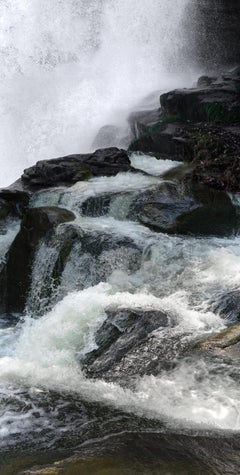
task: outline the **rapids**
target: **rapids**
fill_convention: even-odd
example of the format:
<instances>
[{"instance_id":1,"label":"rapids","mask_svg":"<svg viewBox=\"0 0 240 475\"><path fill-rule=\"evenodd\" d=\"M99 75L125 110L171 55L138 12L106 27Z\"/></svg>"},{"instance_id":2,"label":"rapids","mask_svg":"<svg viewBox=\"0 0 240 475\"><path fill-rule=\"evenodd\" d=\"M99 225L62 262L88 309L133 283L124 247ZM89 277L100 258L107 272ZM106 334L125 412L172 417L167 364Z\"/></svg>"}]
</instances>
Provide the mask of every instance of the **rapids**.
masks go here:
<instances>
[{"instance_id":1,"label":"rapids","mask_svg":"<svg viewBox=\"0 0 240 475\"><path fill-rule=\"evenodd\" d=\"M231 309L223 316L220 311L222 296L240 291L240 236L236 234L226 238L181 236L156 233L128 217L132 202L141 192L166 184L164 174L180 163L135 153L130 156L134 172L120 173L114 177L98 177L71 186L39 191L32 197L30 207L59 206L73 211L76 217L73 225L96 243L106 238L110 246L96 257L73 246L56 288L48 278L54 268L58 255L58 243L66 230L65 225L59 225L52 240L41 242L34 259L31 284L24 315L3 315L0 322L0 475L16 475L16 468L7 468L14 454L23 457L40 453L20 467L71 455L74 448L91 446L95 457L101 444L111 447L108 437L119 437L114 448L119 449L118 440L141 434L148 448L157 454L161 446L165 469L161 471L123 473L216 474L220 475L233 473L239 461L240 404L239 395L239 359L206 356L194 347L203 338L226 327L236 317ZM158 107L159 91L190 85L197 75L185 53L187 38L184 24L192 0L39 0L2 0L0 4L1 27L0 34L0 138L1 186L6 186L19 177L24 169L41 159L91 151L93 142L100 128L107 124L119 127L119 141L129 134L128 116L130 111ZM151 333L153 345L160 347L170 365L165 366L156 374L136 375L129 381L119 365L118 377L111 381L100 377L88 378L81 363L85 355L97 348L96 333L108 317L108 312L125 309L159 311L167 315L169 325ZM6 223L6 229L0 229L0 266L19 229L18 219ZM179 452L185 460L194 461L194 472L177 471ZM135 354L125 356L125 372L135 365ZM132 247L110 247L116 240L133 243ZM206 471L198 471L198 460L206 462ZM227 447L223 461L219 441ZM233 196L232 200L239 210L240 200ZM141 356L148 358L147 344ZM141 456L141 443L137 455Z\"/></svg>"},{"instance_id":2,"label":"rapids","mask_svg":"<svg viewBox=\"0 0 240 475\"><path fill-rule=\"evenodd\" d=\"M90 433L99 417L96 413L97 409L85 409L90 405L104 405L110 412L111 429L107 428L106 433L114 429L114 411L118 414L124 413L145 420L145 429L150 430L153 424L159 424L158 429L167 433L171 431L221 432L226 435L240 430L239 374L238 361L230 363L221 358L212 358L196 353L183 355L172 368L162 370L159 374L133 378L130 386L100 379L87 379L82 369L78 359L96 347L94 335L106 318L106 311L125 308L134 309L159 310L166 312L173 325L154 332L153 337L171 357L176 349L167 342L179 340L182 345L194 345L199 339L225 327L228 323L213 308L212 303L217 301L220 295L239 287L240 265L239 236L224 238L203 238L171 236L153 232L136 222L125 219L129 203L129 194L131 199L145 188L153 188L164 182L161 173L179 164L175 162L164 162L149 158L150 162L146 163L147 156L134 154L131 161L138 169L151 171L154 175L126 172L111 178L99 177L67 188L37 192L30 206L40 206L44 204L66 206L75 212L77 218L75 224L85 231L129 238L135 242L142 254L139 268L129 272L128 259L113 249L107 255L108 268L103 267L101 275L104 279L96 285L95 274L99 270L93 266L85 280L79 282L79 272L85 272L86 260L76 262L76 254L70 255L56 295L48 306L42 301L42 317L34 313L34 303L39 296L39 286L56 261L56 253L52 247L43 243L36 254L28 306L28 314L20 319L16 325L10 318L1 320L0 398L1 406L0 415L1 441L2 451L14 445L25 443L27 447L57 447L65 444L71 434L72 440L82 440L83 432ZM91 197L97 197L107 192L113 198L107 214L93 217L82 215L81 204ZM14 223L6 236L2 236L1 247L9 245L17 231L18 223ZM117 213L113 205L116 200L121 203L122 213L117 206ZM86 432L85 423L90 428Z\"/></svg>"}]
</instances>

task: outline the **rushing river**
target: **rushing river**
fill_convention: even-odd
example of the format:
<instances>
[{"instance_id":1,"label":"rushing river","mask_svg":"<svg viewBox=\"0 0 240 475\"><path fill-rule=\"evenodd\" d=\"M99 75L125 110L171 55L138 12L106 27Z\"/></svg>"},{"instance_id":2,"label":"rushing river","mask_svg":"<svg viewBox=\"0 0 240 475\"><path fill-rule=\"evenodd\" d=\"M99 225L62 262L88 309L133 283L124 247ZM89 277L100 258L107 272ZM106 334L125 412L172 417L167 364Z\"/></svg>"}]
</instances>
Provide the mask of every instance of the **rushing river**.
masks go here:
<instances>
[{"instance_id":1,"label":"rushing river","mask_svg":"<svg viewBox=\"0 0 240 475\"><path fill-rule=\"evenodd\" d=\"M68 473L97 474L225 475L238 473L240 440L239 359L207 355L195 348L198 342L237 320L237 308L223 304L228 295L238 295L240 284L240 237L187 237L157 233L140 224L130 213L133 201L144 191L153 190L165 185L164 173L179 163L133 153L131 161L136 170L111 177L94 178L70 187L41 191L34 195L30 206L59 206L73 211L76 217L73 224L75 231L88 237L93 252L83 252L80 244L73 245L57 285L50 279L58 256L58 245L68 227L60 224L52 240L43 240L36 253L25 315L3 315L0 319L0 475L17 475L21 469L69 456L77 449L83 458L81 470ZM159 107L159 91L192 84L198 73L192 70L192 48L187 39L186 24L193 0L0 0L0 138L1 186L7 186L21 175L23 169L42 159L92 151L98 130L107 124L117 127L118 133L114 145L119 146L129 141L128 113L139 108L150 109ZM167 316L167 324L151 333L151 339L136 352L130 352L108 377L87 375L83 363L85 356L96 349L96 334L111 313L128 309L135 312L159 312ZM11 219L0 230L0 266L19 229L20 221ZM149 364L159 359L159 366L153 371L148 370ZM106 146L113 145L111 136Z\"/></svg>"},{"instance_id":2,"label":"rushing river","mask_svg":"<svg viewBox=\"0 0 240 475\"><path fill-rule=\"evenodd\" d=\"M42 243L35 257L31 290L28 300L28 314L17 321L2 319L0 334L1 343L0 376L0 428L2 453L6 454L15 447L15 451L35 451L47 448L53 450L69 448L99 435L99 423L103 436L123 430L162 433L209 435L236 439L240 426L239 378L239 361L207 356L195 351L179 354L179 346L192 348L197 341L225 327L231 315L220 316L216 306L222 296L239 288L240 278L240 236L225 238L203 238L171 236L153 232L134 221L126 219L131 200L143 190L153 189L164 183L161 174L178 163L134 154L131 163L142 170L151 171L151 175L138 172L119 173L116 177L101 177L78 183L71 187L39 192L34 198L30 206L57 205L73 210L76 216L75 226L98 239L104 234L111 239L130 238L141 252L137 268L129 269L133 250L125 248L110 249L91 261L90 257L73 248L58 287L50 302L42 299L40 317L34 313L40 298L42 283L56 262L56 249L48 243ZM86 378L78 359L96 347L94 336L106 318L108 310L127 309L160 310L168 315L170 325L152 333L154 344L162 347L166 359L175 361L174 365L162 368L157 374L131 377L131 383ZM97 199L107 193L111 197L108 212L98 207L98 213L82 212L82 205L91 198ZM5 251L18 230L18 223L10 223L8 234L1 236L1 249ZM134 362L126 360L125 370L131 369ZM145 364L152 355L146 355Z\"/></svg>"}]
</instances>

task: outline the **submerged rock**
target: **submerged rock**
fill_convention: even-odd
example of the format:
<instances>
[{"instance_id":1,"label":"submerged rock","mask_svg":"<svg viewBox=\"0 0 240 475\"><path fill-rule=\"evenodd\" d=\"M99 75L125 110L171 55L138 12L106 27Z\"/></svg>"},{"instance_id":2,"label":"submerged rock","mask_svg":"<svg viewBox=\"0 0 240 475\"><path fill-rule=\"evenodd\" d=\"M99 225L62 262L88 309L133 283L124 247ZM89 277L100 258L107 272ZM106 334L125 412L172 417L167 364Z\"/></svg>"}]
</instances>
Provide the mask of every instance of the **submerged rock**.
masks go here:
<instances>
[{"instance_id":1,"label":"submerged rock","mask_svg":"<svg viewBox=\"0 0 240 475\"><path fill-rule=\"evenodd\" d=\"M27 296L31 283L31 274L34 256L36 252L41 240L57 226L61 223L74 220L76 215L65 209L53 207L30 208L26 213L22 221L20 230L13 242L7 254L5 264L0 274L1 290L1 307L6 312L23 312L25 307Z\"/></svg>"},{"instance_id":2,"label":"submerged rock","mask_svg":"<svg viewBox=\"0 0 240 475\"><path fill-rule=\"evenodd\" d=\"M24 186L33 190L42 188L62 186L70 186L78 181L85 180L93 176L114 176L119 172L130 171L130 162L127 153L123 150L112 147L114 148L100 149L91 154L79 155L72 155L61 158L40 161L35 165L25 170L21 178Z\"/></svg>"}]
</instances>

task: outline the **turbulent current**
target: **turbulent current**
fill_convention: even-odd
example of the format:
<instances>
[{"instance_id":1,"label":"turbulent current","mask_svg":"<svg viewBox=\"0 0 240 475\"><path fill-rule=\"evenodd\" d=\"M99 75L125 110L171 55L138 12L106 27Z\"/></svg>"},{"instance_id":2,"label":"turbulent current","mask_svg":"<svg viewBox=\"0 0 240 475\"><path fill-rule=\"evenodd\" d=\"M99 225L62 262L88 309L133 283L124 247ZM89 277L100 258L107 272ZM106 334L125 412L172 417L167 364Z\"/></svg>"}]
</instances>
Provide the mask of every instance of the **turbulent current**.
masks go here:
<instances>
[{"instance_id":1,"label":"turbulent current","mask_svg":"<svg viewBox=\"0 0 240 475\"><path fill-rule=\"evenodd\" d=\"M28 301L28 314L16 325L5 319L1 321L0 398L0 429L2 450L24 443L26 447L54 447L66 444L70 435L72 442L91 438L94 430L99 431L99 420L106 434L116 431L121 417L137 417L123 424L131 430L142 420L147 431L153 427L161 432L176 432L215 433L229 434L240 430L239 365L217 357L211 358L195 352L185 353L171 367L163 367L158 374L132 377L131 384L105 381L101 378L87 378L79 362L84 355L96 347L95 334L107 317L107 311L126 309L143 310L159 310L167 313L170 325L152 333L153 343L162 347L166 358L178 358L179 347L191 347L202 338L225 327L227 323L212 306L220 296L239 288L240 270L240 236L225 238L201 238L170 236L153 232L134 221L126 220L131 199L138 193L164 183L161 174L179 163L134 154L131 163L142 170L151 169L151 175L138 172L121 173L111 178L94 178L87 182L80 182L70 188L38 192L30 205L34 207L47 204L64 206L74 211L77 219L74 225L95 236L108 235L112 239L130 238L141 252L139 266L129 269L131 254L128 248L105 251L93 262L88 255L77 255L77 250L73 248L59 286L50 303L42 300L41 318L34 313L41 294L41 284L56 262L56 253L50 243L43 243L36 254L32 278L32 286ZM107 192L112 197L108 212L101 212L101 204L92 218L89 212L82 214L82 204L91 198L97 199ZM9 232L1 238L1 248L3 255L18 229L18 224L13 222L9 227ZM105 407L106 416L97 414L101 407ZM132 368L132 355L124 368Z\"/></svg>"},{"instance_id":2,"label":"turbulent current","mask_svg":"<svg viewBox=\"0 0 240 475\"><path fill-rule=\"evenodd\" d=\"M222 298L240 290L240 235L222 238L169 235L154 232L137 221L131 213L132 202L142 193L166 185L165 173L180 163L132 153L131 164L135 170L110 177L100 177L77 183L71 187L38 191L31 200L30 207L57 206L71 210L76 216L74 223L59 225L53 238L42 241L35 254L25 315L3 315L0 321L0 471L5 475L18 473L13 468L2 472L13 454L52 453L46 460L58 458L54 453L67 454L74 448L114 434L155 434L148 448L160 434L162 438L157 447L171 447L166 453L179 461L184 450L184 462L193 452L195 457L217 460L210 442L218 437L222 444L229 440L228 459L232 457L231 447L239 440L240 425L239 360L205 354L196 348L199 341L224 328L237 317L232 307L221 312ZM129 135L128 114L141 104L146 108L158 107L159 91L192 83L191 59L184 55L187 36L184 26L190 0L0 0L1 29L0 34L0 138L1 186L8 185L20 176L24 168L42 159L94 150L94 140L100 128L107 124L119 127L118 145ZM111 313L127 310L135 312L159 312L167 316L167 324L151 332L151 339L136 352L129 352L108 376L87 374L83 363L87 354L98 349L96 334ZM56 285L51 279L58 257L59 243L69 229L89 238L90 248L74 243ZM0 229L0 266L4 263L5 255L19 230L18 219L7 222L7 230ZM123 473L213 474L237 473L233 471L221 471L224 463L218 471L171 471L170 465L162 471L150 472L132 471ZM155 362L161 354L161 365L154 371L147 371L149 362ZM197 444L209 437L200 450ZM139 371L139 360L144 371Z\"/></svg>"}]
</instances>

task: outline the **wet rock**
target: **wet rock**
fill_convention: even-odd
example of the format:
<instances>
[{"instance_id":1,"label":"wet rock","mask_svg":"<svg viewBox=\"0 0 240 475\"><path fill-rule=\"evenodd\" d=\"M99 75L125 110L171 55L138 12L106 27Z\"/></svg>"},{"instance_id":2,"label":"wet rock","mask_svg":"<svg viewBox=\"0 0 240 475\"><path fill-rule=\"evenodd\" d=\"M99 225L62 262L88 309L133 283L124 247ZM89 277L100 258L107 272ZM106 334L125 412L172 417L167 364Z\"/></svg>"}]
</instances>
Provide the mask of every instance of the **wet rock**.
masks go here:
<instances>
[{"instance_id":1,"label":"wet rock","mask_svg":"<svg viewBox=\"0 0 240 475\"><path fill-rule=\"evenodd\" d=\"M30 208L26 213L22 221L20 230L12 244L6 256L6 262L0 274L1 290L1 307L6 312L24 312L27 295L31 282L31 273L34 256L42 238L43 238L61 223L74 220L76 216L71 212L64 209L54 207Z\"/></svg>"},{"instance_id":2,"label":"wet rock","mask_svg":"<svg viewBox=\"0 0 240 475\"><path fill-rule=\"evenodd\" d=\"M36 165L25 170L21 178L24 186L33 190L50 187L65 186L69 186L78 181L85 180L92 176L113 176L120 172L122 172L130 170L130 164L127 153L123 150L120 150L116 148L108 148L106 149L100 149L91 154L81 155L72 155L61 158L39 161Z\"/></svg>"},{"instance_id":3,"label":"wet rock","mask_svg":"<svg viewBox=\"0 0 240 475\"><path fill-rule=\"evenodd\" d=\"M183 187L171 184L167 187L161 188L153 192L148 191L141 195L132 207L132 213L138 218L140 222L156 231L171 234L211 235L222 236L231 234L238 229L238 218L236 210L227 194L221 191L213 190L201 185L194 184L189 187Z\"/></svg>"},{"instance_id":4,"label":"wet rock","mask_svg":"<svg viewBox=\"0 0 240 475\"><path fill-rule=\"evenodd\" d=\"M11 208L9 204L4 200L0 198L0 220L4 219L5 218L10 214Z\"/></svg>"},{"instance_id":5,"label":"wet rock","mask_svg":"<svg viewBox=\"0 0 240 475\"><path fill-rule=\"evenodd\" d=\"M9 187L4 189L0 189L0 220L4 219L8 217L22 217L24 213L28 206L32 194L18 187L17 183Z\"/></svg>"},{"instance_id":6,"label":"wet rock","mask_svg":"<svg viewBox=\"0 0 240 475\"><path fill-rule=\"evenodd\" d=\"M107 312L108 317L96 334L95 341L98 347L94 350L81 358L81 363L87 375L91 377L103 378L107 380L116 381L126 383L130 378L147 374L157 374L164 367L168 367L174 364L175 358L186 349L179 337L169 334L162 337L161 335L163 330L167 329L169 330L174 323L166 314L160 311L134 310L129 310L110 311Z\"/></svg>"},{"instance_id":7,"label":"wet rock","mask_svg":"<svg viewBox=\"0 0 240 475\"><path fill-rule=\"evenodd\" d=\"M160 120L160 110L159 108L157 109L143 111L136 111L131 113L128 119L132 133L135 138L137 138L148 131L149 127L150 127L155 124Z\"/></svg>"},{"instance_id":8,"label":"wet rock","mask_svg":"<svg viewBox=\"0 0 240 475\"><path fill-rule=\"evenodd\" d=\"M225 356L231 356L240 358L240 323L238 323L229 327L216 335L213 336L198 344L199 348L206 351L214 352L217 354L221 354Z\"/></svg>"},{"instance_id":9,"label":"wet rock","mask_svg":"<svg viewBox=\"0 0 240 475\"><path fill-rule=\"evenodd\" d=\"M187 138L192 149L193 163L196 166L191 175L195 180L220 190L225 190L229 192L239 192L240 188L240 164L239 160L240 148L240 127L236 125L222 127L214 125L208 125L204 124L183 131L183 135Z\"/></svg>"},{"instance_id":10,"label":"wet rock","mask_svg":"<svg viewBox=\"0 0 240 475\"><path fill-rule=\"evenodd\" d=\"M91 197L84 201L81 206L81 212L84 216L88 216L95 217L107 215L109 210L110 204L113 197L113 194L109 194L105 193L105 194L99 196Z\"/></svg>"},{"instance_id":11,"label":"wet rock","mask_svg":"<svg viewBox=\"0 0 240 475\"><path fill-rule=\"evenodd\" d=\"M172 123L165 122L165 120L159 122L147 128L148 129L129 145L129 151L139 151L147 153L155 153L160 154L160 158L169 158L179 160L189 160L189 147L187 142L184 138L180 136L181 127L181 123L174 123L174 117Z\"/></svg>"},{"instance_id":12,"label":"wet rock","mask_svg":"<svg viewBox=\"0 0 240 475\"><path fill-rule=\"evenodd\" d=\"M129 151L141 151L147 153L154 153L161 158L168 158L187 161L194 164L194 170L189 174L197 181L215 188L234 192L240 190L240 164L239 160L240 148L240 68L236 67L218 77L204 76L200 77L196 88L175 90L164 94L160 97L161 107L158 119L155 123L145 124L136 128L136 138L129 146Z\"/></svg>"},{"instance_id":13,"label":"wet rock","mask_svg":"<svg viewBox=\"0 0 240 475\"><path fill-rule=\"evenodd\" d=\"M121 270L128 273L134 272L140 267L142 251L132 240L123 236L118 236L102 232L88 231L84 231L77 225L73 223L60 225L51 236L44 240L43 245L43 252L40 247L35 255L31 287L28 297L27 304L28 310L34 314L41 315L50 310L56 302L60 300L69 292L77 290L81 290L87 287L96 285L101 282L106 281L115 270ZM45 266L42 262L44 252L46 255L46 261ZM39 268L42 270L39 278ZM36 275L34 271L36 268Z\"/></svg>"},{"instance_id":14,"label":"wet rock","mask_svg":"<svg viewBox=\"0 0 240 475\"><path fill-rule=\"evenodd\" d=\"M215 77L207 76L204 75L200 77L197 82L197 86L200 87L209 86L217 80L217 78L218 77L214 76Z\"/></svg>"},{"instance_id":15,"label":"wet rock","mask_svg":"<svg viewBox=\"0 0 240 475\"><path fill-rule=\"evenodd\" d=\"M218 313L225 318L226 318L233 323L240 319L240 291L239 289L236 289L229 291L222 295L222 294L212 303L211 307L213 311Z\"/></svg>"},{"instance_id":16,"label":"wet rock","mask_svg":"<svg viewBox=\"0 0 240 475\"><path fill-rule=\"evenodd\" d=\"M235 86L235 81L224 81L212 83L208 88L207 86L200 88L176 90L163 94L160 99L162 108L166 115L179 118L183 123L188 121L195 122L207 122L230 123L240 122L240 114L239 85Z\"/></svg>"}]
</instances>

